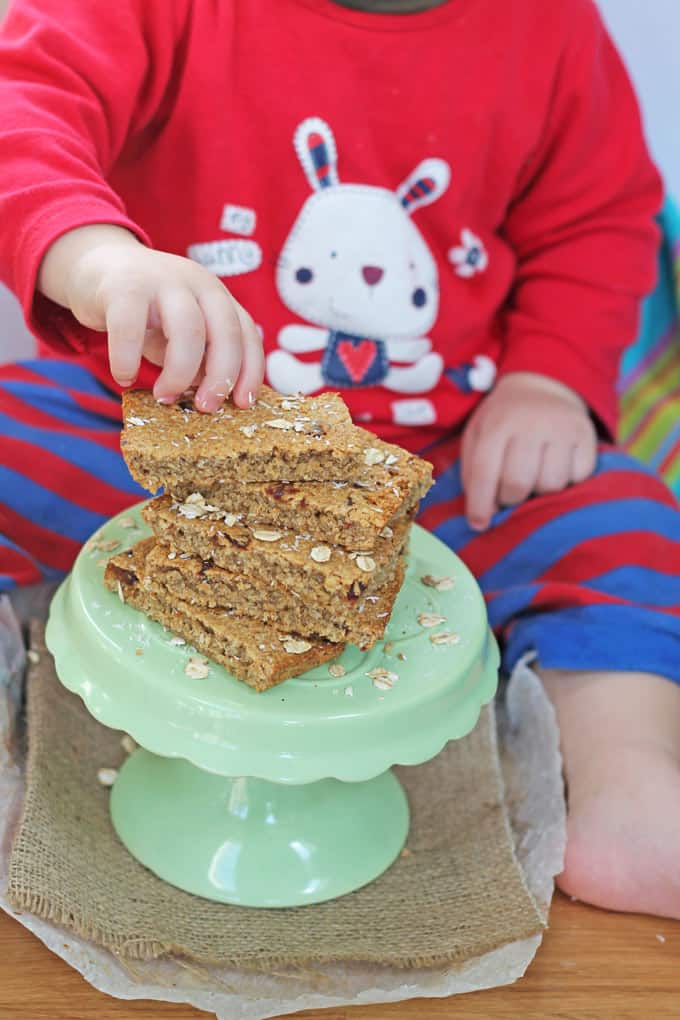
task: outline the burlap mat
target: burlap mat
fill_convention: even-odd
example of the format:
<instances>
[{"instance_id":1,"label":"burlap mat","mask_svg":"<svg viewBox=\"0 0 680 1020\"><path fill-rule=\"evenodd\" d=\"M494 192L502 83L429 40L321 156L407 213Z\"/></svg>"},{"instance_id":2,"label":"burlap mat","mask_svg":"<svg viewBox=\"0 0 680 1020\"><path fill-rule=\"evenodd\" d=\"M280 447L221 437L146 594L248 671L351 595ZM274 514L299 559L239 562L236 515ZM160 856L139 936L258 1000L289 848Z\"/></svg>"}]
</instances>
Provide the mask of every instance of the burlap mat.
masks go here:
<instances>
[{"instance_id":1,"label":"burlap mat","mask_svg":"<svg viewBox=\"0 0 680 1020\"><path fill-rule=\"evenodd\" d=\"M98 725L79 700L59 685L40 629L34 627L33 646L40 659L29 669L27 703L29 744L27 794L10 861L9 896L13 904L74 931L123 957L146 959L172 954L205 964L219 964L260 971L330 962L368 962L407 968L462 962L541 931L542 919L518 866L504 803L493 710L485 710L473 735L449 745L436 759L420 767L397 769L410 801L412 822L407 851L384 876L358 892L328 903L298 909L256 910L213 903L173 889L138 864L119 843L108 818L108 791L97 782L98 768L122 764L121 734Z\"/></svg>"}]
</instances>

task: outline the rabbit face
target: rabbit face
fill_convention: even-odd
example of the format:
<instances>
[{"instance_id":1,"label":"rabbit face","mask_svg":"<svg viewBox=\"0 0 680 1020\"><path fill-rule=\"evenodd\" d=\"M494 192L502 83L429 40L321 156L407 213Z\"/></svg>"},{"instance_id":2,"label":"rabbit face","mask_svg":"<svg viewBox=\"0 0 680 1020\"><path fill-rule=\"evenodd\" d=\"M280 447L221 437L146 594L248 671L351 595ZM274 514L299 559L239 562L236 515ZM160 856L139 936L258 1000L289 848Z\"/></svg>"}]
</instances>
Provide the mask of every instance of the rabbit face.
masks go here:
<instances>
[{"instance_id":1,"label":"rabbit face","mask_svg":"<svg viewBox=\"0 0 680 1020\"><path fill-rule=\"evenodd\" d=\"M432 327L437 315L439 299L437 267L424 239L409 217L418 209L437 200L448 187L450 172L448 164L437 158L424 159L394 192L375 186L339 183L336 142L328 124L316 116L303 121L295 131L294 146L313 193L306 201L284 245L277 268L277 288L284 304L303 319L329 330L365 337L397 339L419 337Z\"/></svg>"},{"instance_id":2,"label":"rabbit face","mask_svg":"<svg viewBox=\"0 0 680 1020\"><path fill-rule=\"evenodd\" d=\"M397 194L381 188L349 184L338 184L334 187L315 192L306 202L284 245L277 269L277 286L282 299L289 309L308 321L331 330L376 337L409 337L421 335L431 328L437 316L439 296L436 264L421 234L409 218Z\"/></svg>"}]
</instances>

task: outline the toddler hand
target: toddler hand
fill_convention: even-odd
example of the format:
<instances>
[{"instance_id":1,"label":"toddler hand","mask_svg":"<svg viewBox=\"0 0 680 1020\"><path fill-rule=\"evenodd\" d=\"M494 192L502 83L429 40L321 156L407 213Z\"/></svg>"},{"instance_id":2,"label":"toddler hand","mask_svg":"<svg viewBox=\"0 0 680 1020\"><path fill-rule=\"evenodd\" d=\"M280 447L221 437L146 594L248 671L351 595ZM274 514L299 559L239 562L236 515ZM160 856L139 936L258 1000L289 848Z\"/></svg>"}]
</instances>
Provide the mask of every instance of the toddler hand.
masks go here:
<instances>
[{"instance_id":1,"label":"toddler hand","mask_svg":"<svg viewBox=\"0 0 680 1020\"><path fill-rule=\"evenodd\" d=\"M157 400L171 402L192 385L198 386L194 401L198 410L214 413L233 390L235 403L243 408L255 399L263 379L264 365L261 339L251 318L213 273L189 259L148 249L124 228L105 225L83 227L62 236L50 248L41 267L38 286L44 294L68 308L84 326L107 332L111 374L121 386L130 386L137 377L142 356L163 368L152 390Z\"/></svg>"},{"instance_id":2,"label":"toddler hand","mask_svg":"<svg viewBox=\"0 0 680 1020\"><path fill-rule=\"evenodd\" d=\"M464 432L461 457L462 482L466 496L466 517L474 530L485 530L498 507L518 504L534 493L540 494L560 491L573 482L582 481L594 471L597 452L596 432L585 404L577 394L561 383L539 374L521 372L505 375L474 412Z\"/></svg>"}]
</instances>

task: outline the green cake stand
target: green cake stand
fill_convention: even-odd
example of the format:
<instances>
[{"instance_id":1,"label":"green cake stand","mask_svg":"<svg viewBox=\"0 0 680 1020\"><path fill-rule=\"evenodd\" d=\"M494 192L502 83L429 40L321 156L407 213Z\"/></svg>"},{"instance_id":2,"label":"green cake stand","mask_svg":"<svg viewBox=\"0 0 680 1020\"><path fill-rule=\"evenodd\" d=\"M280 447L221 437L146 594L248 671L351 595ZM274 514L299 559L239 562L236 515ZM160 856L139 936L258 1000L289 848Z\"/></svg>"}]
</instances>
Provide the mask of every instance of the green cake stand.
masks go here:
<instances>
[{"instance_id":1,"label":"green cake stand","mask_svg":"<svg viewBox=\"0 0 680 1020\"><path fill-rule=\"evenodd\" d=\"M493 698L497 686L498 650L488 627L484 602L472 575L449 549L422 528L412 528L408 572L383 640L366 653L350 645L336 662L345 672L319 667L263 693L257 693L212 662L207 677L193 680L184 671L195 650L109 592L102 583L105 556L124 550L149 533L136 507L106 524L82 549L72 572L53 597L46 638L62 685L82 698L90 713L102 724L129 733L139 746L126 760L111 791L111 816L116 832L130 853L166 882L207 899L254 907L292 907L333 899L367 884L387 869L401 851L408 833L409 815L405 793L390 769L394 765L418 765L437 755L448 741L466 736L475 726L482 706Z\"/></svg>"}]
</instances>

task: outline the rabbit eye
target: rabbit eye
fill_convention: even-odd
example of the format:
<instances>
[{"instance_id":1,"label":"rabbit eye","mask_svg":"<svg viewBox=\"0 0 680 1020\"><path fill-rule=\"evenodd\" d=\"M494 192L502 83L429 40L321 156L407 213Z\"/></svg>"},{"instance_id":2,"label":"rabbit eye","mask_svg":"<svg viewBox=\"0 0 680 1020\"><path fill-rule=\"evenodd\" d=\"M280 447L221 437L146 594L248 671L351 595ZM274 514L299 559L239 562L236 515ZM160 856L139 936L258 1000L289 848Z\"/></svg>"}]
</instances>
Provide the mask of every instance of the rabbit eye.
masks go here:
<instances>
[{"instance_id":1,"label":"rabbit eye","mask_svg":"<svg viewBox=\"0 0 680 1020\"><path fill-rule=\"evenodd\" d=\"M297 270L295 276L296 280L300 283L305 284L310 282L313 277L313 273L310 269L306 267L302 267Z\"/></svg>"},{"instance_id":2,"label":"rabbit eye","mask_svg":"<svg viewBox=\"0 0 680 1020\"><path fill-rule=\"evenodd\" d=\"M417 288L412 295L412 303L418 308L422 307L426 304L427 300L427 294L423 288Z\"/></svg>"}]
</instances>

